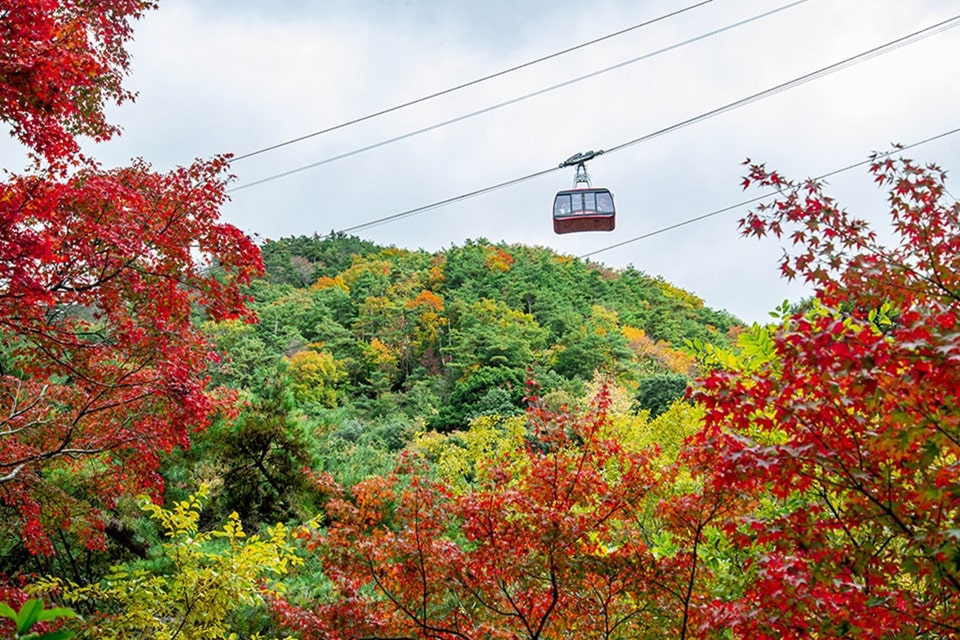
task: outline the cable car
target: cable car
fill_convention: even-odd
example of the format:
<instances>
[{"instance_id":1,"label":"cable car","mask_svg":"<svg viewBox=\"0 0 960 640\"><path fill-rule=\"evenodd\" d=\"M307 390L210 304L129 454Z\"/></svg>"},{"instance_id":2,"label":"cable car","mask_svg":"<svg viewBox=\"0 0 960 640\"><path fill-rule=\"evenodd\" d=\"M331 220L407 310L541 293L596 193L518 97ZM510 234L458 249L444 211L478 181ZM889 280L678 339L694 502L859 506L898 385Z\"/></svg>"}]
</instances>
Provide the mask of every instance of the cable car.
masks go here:
<instances>
[{"instance_id":1,"label":"cable car","mask_svg":"<svg viewBox=\"0 0 960 640\"><path fill-rule=\"evenodd\" d=\"M560 167L576 165L576 171L573 188L556 193L553 208L553 225L555 233L560 234L588 231L614 231L616 212L612 193L607 188L595 188L590 185L590 180L586 170L585 162L604 152L595 152L578 153L560 164Z\"/></svg>"}]
</instances>

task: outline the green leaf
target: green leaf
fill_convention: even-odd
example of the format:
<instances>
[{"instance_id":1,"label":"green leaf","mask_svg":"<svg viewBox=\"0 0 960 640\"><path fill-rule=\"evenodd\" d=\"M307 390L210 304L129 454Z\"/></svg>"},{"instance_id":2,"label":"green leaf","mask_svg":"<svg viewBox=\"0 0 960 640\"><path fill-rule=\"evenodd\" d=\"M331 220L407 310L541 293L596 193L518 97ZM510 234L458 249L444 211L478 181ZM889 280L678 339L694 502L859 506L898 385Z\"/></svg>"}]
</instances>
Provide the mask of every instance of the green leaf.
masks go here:
<instances>
[{"instance_id":1,"label":"green leaf","mask_svg":"<svg viewBox=\"0 0 960 640\"><path fill-rule=\"evenodd\" d=\"M49 609L45 609L40 612L38 619L38 621L46 621L58 618L75 618L79 616L71 609L64 607L56 607Z\"/></svg>"},{"instance_id":2,"label":"green leaf","mask_svg":"<svg viewBox=\"0 0 960 640\"><path fill-rule=\"evenodd\" d=\"M15 611L6 603L0 602L0 616L6 617L12 620L17 621L17 615Z\"/></svg>"},{"instance_id":3,"label":"green leaf","mask_svg":"<svg viewBox=\"0 0 960 640\"><path fill-rule=\"evenodd\" d=\"M75 633L71 631L65 630L58 630L54 631L45 633L37 638L37 640L67 640L74 637Z\"/></svg>"},{"instance_id":4,"label":"green leaf","mask_svg":"<svg viewBox=\"0 0 960 640\"><path fill-rule=\"evenodd\" d=\"M43 609L43 605L41 599L29 599L22 607L16 619L18 634L23 636L38 621L40 613Z\"/></svg>"}]
</instances>

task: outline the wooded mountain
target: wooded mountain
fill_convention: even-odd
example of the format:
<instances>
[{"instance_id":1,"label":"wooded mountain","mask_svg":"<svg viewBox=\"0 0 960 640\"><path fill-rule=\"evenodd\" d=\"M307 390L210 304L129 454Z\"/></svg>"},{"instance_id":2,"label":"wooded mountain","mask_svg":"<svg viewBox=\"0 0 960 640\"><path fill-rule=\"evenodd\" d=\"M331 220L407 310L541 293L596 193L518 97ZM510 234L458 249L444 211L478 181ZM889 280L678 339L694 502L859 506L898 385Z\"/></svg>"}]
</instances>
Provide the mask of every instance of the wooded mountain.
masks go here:
<instances>
[{"instance_id":1,"label":"wooded mountain","mask_svg":"<svg viewBox=\"0 0 960 640\"><path fill-rule=\"evenodd\" d=\"M631 267L621 270L559 254L549 248L491 243L482 239L433 253L378 246L355 237L341 235L330 237L289 237L261 246L267 273L250 288L261 324L215 328L228 363L220 372L222 383L252 389L279 357L284 356L296 400L304 405L347 406L379 416L396 409L442 430L463 427L468 418L487 413L511 414L521 411L526 379L532 374L545 391L576 397L597 371L609 375L639 395L650 410L665 406L663 386L674 398L681 393L695 363L683 345L692 340L727 346L740 323L729 313L708 308L694 295Z\"/></svg>"}]
</instances>

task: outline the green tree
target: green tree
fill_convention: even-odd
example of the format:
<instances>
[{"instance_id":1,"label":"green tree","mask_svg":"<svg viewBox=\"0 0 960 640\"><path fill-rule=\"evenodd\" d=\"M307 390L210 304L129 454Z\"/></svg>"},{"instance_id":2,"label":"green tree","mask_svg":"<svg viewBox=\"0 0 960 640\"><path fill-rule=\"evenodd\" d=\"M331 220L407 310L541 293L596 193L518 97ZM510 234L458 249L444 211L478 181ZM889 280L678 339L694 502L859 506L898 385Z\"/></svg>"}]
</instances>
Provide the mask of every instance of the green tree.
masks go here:
<instances>
[{"instance_id":1,"label":"green tree","mask_svg":"<svg viewBox=\"0 0 960 640\"><path fill-rule=\"evenodd\" d=\"M275 241L267 241L260 246L270 282L279 284L283 283L301 287L311 285L319 276L334 276L349 267L355 257L364 256L380 250L376 245L354 236L339 233L322 237L316 235L281 238Z\"/></svg>"},{"instance_id":2,"label":"green tree","mask_svg":"<svg viewBox=\"0 0 960 640\"><path fill-rule=\"evenodd\" d=\"M641 408L649 411L651 416L655 418L663 413L676 401L683 398L689 385L690 380L681 374L658 374L642 378L637 395L637 400Z\"/></svg>"},{"instance_id":3,"label":"green tree","mask_svg":"<svg viewBox=\"0 0 960 640\"><path fill-rule=\"evenodd\" d=\"M623 378L631 377L631 366L634 356L619 324L618 314L595 304L591 309L589 319L577 330L568 332L559 344L555 367L558 373L570 378L590 379L597 370Z\"/></svg>"},{"instance_id":4,"label":"green tree","mask_svg":"<svg viewBox=\"0 0 960 640\"><path fill-rule=\"evenodd\" d=\"M511 309L500 301L483 299L472 303L457 303L451 311L451 327L448 345L444 352L452 358L447 368L453 379L449 404L438 418L438 423L461 426L468 415L478 415L477 405L492 388L506 390L514 404L518 406L524 392L527 369L544 348L547 332L528 314Z\"/></svg>"}]
</instances>

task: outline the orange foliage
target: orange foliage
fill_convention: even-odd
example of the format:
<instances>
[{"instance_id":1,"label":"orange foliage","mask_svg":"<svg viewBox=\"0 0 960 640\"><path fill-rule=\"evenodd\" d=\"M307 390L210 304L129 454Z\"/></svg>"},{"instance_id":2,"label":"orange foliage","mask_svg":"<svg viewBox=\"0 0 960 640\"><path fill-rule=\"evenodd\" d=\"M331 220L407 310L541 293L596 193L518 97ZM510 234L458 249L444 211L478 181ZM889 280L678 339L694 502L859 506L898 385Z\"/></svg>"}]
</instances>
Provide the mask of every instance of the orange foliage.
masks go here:
<instances>
[{"instance_id":1,"label":"orange foliage","mask_svg":"<svg viewBox=\"0 0 960 640\"><path fill-rule=\"evenodd\" d=\"M487 268L496 273L503 273L509 271L514 259L509 253L500 248L494 247L488 247L488 255L485 263Z\"/></svg>"},{"instance_id":2,"label":"orange foliage","mask_svg":"<svg viewBox=\"0 0 960 640\"><path fill-rule=\"evenodd\" d=\"M630 347L636 352L639 357L654 360L672 372L690 376L695 373L696 362L694 356L672 348L668 342L662 340L655 341L645 334L644 330L624 325L622 330L624 335L630 343Z\"/></svg>"},{"instance_id":3,"label":"orange foliage","mask_svg":"<svg viewBox=\"0 0 960 640\"><path fill-rule=\"evenodd\" d=\"M339 288L346 292L349 292L349 288L340 275L339 275L334 278L327 276L322 276L311 286L311 290L320 291L335 287Z\"/></svg>"},{"instance_id":4,"label":"orange foliage","mask_svg":"<svg viewBox=\"0 0 960 640\"><path fill-rule=\"evenodd\" d=\"M422 306L436 312L440 312L444 310L444 304L442 299L431 291L425 289L413 300L407 301L405 305L408 309L414 309Z\"/></svg>"}]
</instances>

